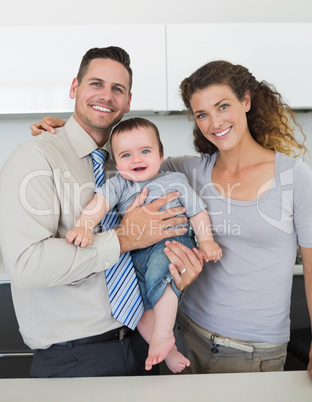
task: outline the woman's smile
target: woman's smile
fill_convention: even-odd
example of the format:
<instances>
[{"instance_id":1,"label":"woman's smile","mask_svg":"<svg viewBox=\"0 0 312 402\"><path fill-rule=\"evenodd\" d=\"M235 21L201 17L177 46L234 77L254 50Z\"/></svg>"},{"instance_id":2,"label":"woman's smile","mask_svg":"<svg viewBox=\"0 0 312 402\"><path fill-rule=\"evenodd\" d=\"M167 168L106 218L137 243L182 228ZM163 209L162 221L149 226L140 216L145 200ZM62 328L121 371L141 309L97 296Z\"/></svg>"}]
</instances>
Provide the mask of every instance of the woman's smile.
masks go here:
<instances>
[{"instance_id":1,"label":"woman's smile","mask_svg":"<svg viewBox=\"0 0 312 402\"><path fill-rule=\"evenodd\" d=\"M219 132L217 132L211 133L215 136L219 138L224 137L231 131L232 127L232 126L228 128Z\"/></svg>"}]
</instances>

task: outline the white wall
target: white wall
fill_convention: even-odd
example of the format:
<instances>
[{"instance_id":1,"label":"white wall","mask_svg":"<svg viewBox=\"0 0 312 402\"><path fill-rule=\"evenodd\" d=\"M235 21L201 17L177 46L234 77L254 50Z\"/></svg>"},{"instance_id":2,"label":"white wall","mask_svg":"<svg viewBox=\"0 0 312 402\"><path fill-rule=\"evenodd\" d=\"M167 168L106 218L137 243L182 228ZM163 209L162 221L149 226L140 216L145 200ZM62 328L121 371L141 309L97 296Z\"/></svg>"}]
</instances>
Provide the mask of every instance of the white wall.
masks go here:
<instances>
[{"instance_id":1,"label":"white wall","mask_svg":"<svg viewBox=\"0 0 312 402\"><path fill-rule=\"evenodd\" d=\"M183 23L187 22L194 23L221 22L312 22L311 0L224 0L220 1L214 0L195 0L191 1L183 0L93 0L15 0L5 4L2 8L0 16L0 26L21 25L83 25L108 23L113 24L146 23Z\"/></svg>"},{"instance_id":2,"label":"white wall","mask_svg":"<svg viewBox=\"0 0 312 402\"><path fill-rule=\"evenodd\" d=\"M178 0L152 0L56 0L17 0L4 5L0 14L0 26L80 25L100 24L107 23L111 24L172 23L243 22L312 22L312 4L311 0L249 0L225 0L221 1L195 0L190 2ZM158 125L165 148L166 156L173 155L194 154L191 137L191 126L185 115L170 115L164 116L153 115L144 117L149 118ZM36 115L24 117L20 116L12 118L0 116L0 169L11 150L18 144L30 138L29 126L32 122L40 120L41 116ZM308 137L308 144L312 154L312 112L298 113L298 119L303 125ZM290 53L295 57L295 49L290 49ZM32 62L40 62L40 53L37 59ZM25 46L22 37L20 46ZM311 159L306 159L308 163L312 166ZM57 54L51 54L51 58L57 56ZM18 52L18 48L11 51ZM23 65L21 60L21 70Z\"/></svg>"}]
</instances>

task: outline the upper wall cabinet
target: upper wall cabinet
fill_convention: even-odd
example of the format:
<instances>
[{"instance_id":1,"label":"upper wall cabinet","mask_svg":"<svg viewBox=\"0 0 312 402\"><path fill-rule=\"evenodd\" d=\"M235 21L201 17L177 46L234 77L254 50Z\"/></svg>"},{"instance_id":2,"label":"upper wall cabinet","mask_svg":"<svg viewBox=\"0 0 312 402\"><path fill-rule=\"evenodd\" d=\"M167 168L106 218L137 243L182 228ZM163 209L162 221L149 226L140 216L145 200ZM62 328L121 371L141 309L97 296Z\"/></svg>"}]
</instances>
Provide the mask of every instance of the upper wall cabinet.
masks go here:
<instances>
[{"instance_id":1,"label":"upper wall cabinet","mask_svg":"<svg viewBox=\"0 0 312 402\"><path fill-rule=\"evenodd\" d=\"M104 47L113 45L122 47L130 54L132 67L134 75L132 93L133 91L131 110L167 110L165 31L165 25L143 25L136 25L70 26L12 27L0 29L1 68L0 85L0 114L23 113L43 113L72 112L74 107L74 101L69 99L69 91L72 80L76 76L81 59L87 50L93 47Z\"/></svg>"},{"instance_id":2,"label":"upper wall cabinet","mask_svg":"<svg viewBox=\"0 0 312 402\"><path fill-rule=\"evenodd\" d=\"M178 89L182 80L202 65L210 61L220 59L227 60L235 64L241 64L247 67L259 81L264 80L274 85L291 107L298 109L312 108L312 81L311 77L312 55L310 49L312 41L312 24L308 23L295 24L291 23L249 24L251 23L231 24L217 23L213 24L167 24L168 110L182 110L183 106Z\"/></svg>"}]
</instances>

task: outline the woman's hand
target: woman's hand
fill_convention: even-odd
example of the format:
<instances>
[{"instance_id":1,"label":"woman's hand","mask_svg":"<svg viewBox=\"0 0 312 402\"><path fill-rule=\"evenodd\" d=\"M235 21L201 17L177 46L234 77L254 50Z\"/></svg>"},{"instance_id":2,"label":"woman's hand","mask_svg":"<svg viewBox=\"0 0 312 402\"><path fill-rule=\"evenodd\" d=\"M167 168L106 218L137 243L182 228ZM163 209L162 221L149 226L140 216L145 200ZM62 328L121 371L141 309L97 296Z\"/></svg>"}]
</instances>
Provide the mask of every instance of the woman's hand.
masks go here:
<instances>
[{"instance_id":1,"label":"woman's hand","mask_svg":"<svg viewBox=\"0 0 312 402\"><path fill-rule=\"evenodd\" d=\"M201 252L195 248L192 250L180 243L174 240L172 241L168 240L166 243L166 247L164 251L166 255L171 262L171 264L169 264L169 268L174 280L175 284L179 290L183 291L196 279L202 270L203 264L203 256Z\"/></svg>"},{"instance_id":2,"label":"woman's hand","mask_svg":"<svg viewBox=\"0 0 312 402\"><path fill-rule=\"evenodd\" d=\"M66 121L63 120L59 118L47 116L45 116L41 122L35 123L30 126L31 132L32 135L35 136L39 135L42 133L47 131L53 134L56 132L54 128L61 127L65 125Z\"/></svg>"}]
</instances>

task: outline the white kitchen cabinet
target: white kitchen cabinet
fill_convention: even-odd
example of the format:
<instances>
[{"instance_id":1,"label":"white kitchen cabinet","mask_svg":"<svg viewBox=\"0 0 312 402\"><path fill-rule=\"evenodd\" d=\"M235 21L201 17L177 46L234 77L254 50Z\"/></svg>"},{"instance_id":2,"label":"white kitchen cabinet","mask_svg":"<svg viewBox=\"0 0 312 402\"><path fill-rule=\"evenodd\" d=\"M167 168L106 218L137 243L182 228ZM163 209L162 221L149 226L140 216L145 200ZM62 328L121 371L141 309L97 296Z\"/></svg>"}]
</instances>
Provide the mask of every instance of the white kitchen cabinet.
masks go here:
<instances>
[{"instance_id":1,"label":"white kitchen cabinet","mask_svg":"<svg viewBox=\"0 0 312 402\"><path fill-rule=\"evenodd\" d=\"M141 110L155 110L160 111L167 110L166 74L165 25L160 24L148 25L140 25L66 26L14 27L0 28L1 69L0 82L0 114L50 113L71 112L74 107L74 101L69 99L69 91L72 80L76 75L82 57L89 48L96 47L104 47L112 45L123 47L130 55L133 72L133 86L132 111Z\"/></svg>"},{"instance_id":2,"label":"white kitchen cabinet","mask_svg":"<svg viewBox=\"0 0 312 402\"><path fill-rule=\"evenodd\" d=\"M206 24L148 24L85 26L66 26L0 27L1 64L0 87L0 115L71 113L74 107L74 101L69 99L69 90L72 80L76 75L82 56L89 48L115 45L123 47L130 54L132 67L134 74L132 106L132 112L177 111L184 109L178 90L180 82L204 63L217 59L224 59L247 66L259 81L263 79L275 85L291 106L296 109L312 109L312 82L310 75L312 55L308 48L312 42L312 23L211 23Z\"/></svg>"},{"instance_id":3,"label":"white kitchen cabinet","mask_svg":"<svg viewBox=\"0 0 312 402\"><path fill-rule=\"evenodd\" d=\"M255 77L259 80L265 80L275 86L292 108L297 109L312 109L312 81L311 76L312 54L310 50L312 39L312 23L210 23L208 24L167 24L167 58L168 80L168 110L182 110L183 106L178 89L182 80L202 65L210 61L220 59L227 60L235 64L241 64L249 68Z\"/></svg>"}]
</instances>

